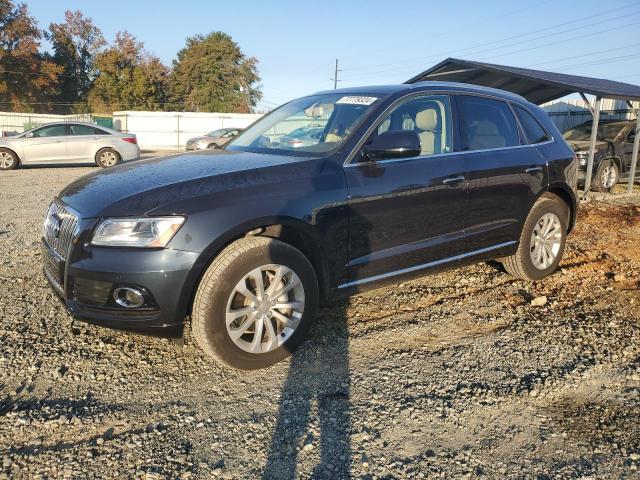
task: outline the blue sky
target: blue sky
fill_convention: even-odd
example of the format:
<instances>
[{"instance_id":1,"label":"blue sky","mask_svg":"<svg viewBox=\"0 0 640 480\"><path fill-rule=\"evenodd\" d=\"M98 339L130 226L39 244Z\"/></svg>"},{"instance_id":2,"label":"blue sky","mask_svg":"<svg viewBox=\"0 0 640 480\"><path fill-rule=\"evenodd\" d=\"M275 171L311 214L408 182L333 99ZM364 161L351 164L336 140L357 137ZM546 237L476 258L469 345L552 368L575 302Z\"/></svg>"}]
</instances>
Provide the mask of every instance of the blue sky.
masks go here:
<instances>
[{"instance_id":1,"label":"blue sky","mask_svg":"<svg viewBox=\"0 0 640 480\"><path fill-rule=\"evenodd\" d=\"M43 29L51 23L62 21L66 9L79 10L93 18L110 42L118 30L127 30L144 43L146 48L169 65L188 36L220 30L230 34L246 54L258 58L264 96L261 109L273 107L290 99L319 90L331 88L335 58L340 58L340 86L399 83L449 56L453 57L599 77L640 84L640 39L637 34L640 23L640 2L628 0L581 0L495 1L491 0L459 1L331 1L262 1L222 2L195 0L186 2L136 1L29 0L28 7Z\"/></svg>"}]
</instances>

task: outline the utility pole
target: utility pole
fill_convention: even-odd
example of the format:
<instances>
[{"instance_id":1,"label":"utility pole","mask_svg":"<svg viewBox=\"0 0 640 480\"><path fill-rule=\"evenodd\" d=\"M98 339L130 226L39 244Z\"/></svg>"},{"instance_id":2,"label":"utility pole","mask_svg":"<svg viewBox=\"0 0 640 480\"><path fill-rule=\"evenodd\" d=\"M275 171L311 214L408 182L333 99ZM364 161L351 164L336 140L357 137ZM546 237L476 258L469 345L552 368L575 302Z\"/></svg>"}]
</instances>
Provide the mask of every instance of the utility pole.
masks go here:
<instances>
[{"instance_id":1,"label":"utility pole","mask_svg":"<svg viewBox=\"0 0 640 480\"><path fill-rule=\"evenodd\" d=\"M335 68L334 77L330 79L334 81L334 89L337 89L337 83L342 80L339 80L338 77L338 72L342 72L341 71L338 67L338 59L336 59L335 64Z\"/></svg>"}]
</instances>

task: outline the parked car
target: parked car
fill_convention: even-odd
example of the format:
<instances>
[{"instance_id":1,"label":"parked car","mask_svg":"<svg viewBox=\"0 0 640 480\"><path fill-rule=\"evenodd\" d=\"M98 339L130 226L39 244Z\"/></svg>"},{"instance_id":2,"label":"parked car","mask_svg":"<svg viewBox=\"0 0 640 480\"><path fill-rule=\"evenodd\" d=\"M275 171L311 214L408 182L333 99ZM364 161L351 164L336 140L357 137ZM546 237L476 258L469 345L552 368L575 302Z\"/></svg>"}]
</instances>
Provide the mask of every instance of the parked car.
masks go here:
<instances>
[{"instance_id":1,"label":"parked car","mask_svg":"<svg viewBox=\"0 0 640 480\"><path fill-rule=\"evenodd\" d=\"M610 192L619 181L628 180L630 175L636 121L601 120L599 124L591 185L591 189L602 192ZM587 164L593 122L589 121L574 127L563 134L564 138L575 151L579 162L578 173L578 182L583 187L586 179ZM640 164L635 175L635 179L640 179Z\"/></svg>"},{"instance_id":2,"label":"parked car","mask_svg":"<svg viewBox=\"0 0 640 480\"><path fill-rule=\"evenodd\" d=\"M323 134L324 128L312 127L300 127L281 137L279 141L280 145L284 148L297 148L305 146L310 146L318 142L319 137Z\"/></svg>"},{"instance_id":3,"label":"parked car","mask_svg":"<svg viewBox=\"0 0 640 480\"><path fill-rule=\"evenodd\" d=\"M441 270L498 258L510 274L526 280L538 281L553 273L561 260L566 237L575 223L577 163L573 152L544 112L521 97L500 90L450 83L426 82L417 84L332 90L291 101L256 122L218 154L173 156L128 164L77 180L61 191L51 205L44 224L43 255L45 276L75 317L96 324L164 336L181 336L188 316L197 343L211 356L238 369L264 368L286 357L301 343L323 299ZM323 134L311 145L288 150L269 140L270 134L304 118L311 125L323 124Z\"/></svg>"},{"instance_id":4,"label":"parked car","mask_svg":"<svg viewBox=\"0 0 640 480\"><path fill-rule=\"evenodd\" d=\"M240 133L243 129L233 128L224 128L212 131L203 136L191 138L186 143L186 150L200 150L221 148L232 139Z\"/></svg>"},{"instance_id":5,"label":"parked car","mask_svg":"<svg viewBox=\"0 0 640 480\"><path fill-rule=\"evenodd\" d=\"M137 139L134 134L118 132L109 128L87 123L75 122L56 122L42 125L15 136L0 138L0 170L8 170L16 168L22 165L43 164L54 164L81 163L94 162L103 168L112 167L122 162L139 159L140 150L137 144Z\"/></svg>"}]
</instances>

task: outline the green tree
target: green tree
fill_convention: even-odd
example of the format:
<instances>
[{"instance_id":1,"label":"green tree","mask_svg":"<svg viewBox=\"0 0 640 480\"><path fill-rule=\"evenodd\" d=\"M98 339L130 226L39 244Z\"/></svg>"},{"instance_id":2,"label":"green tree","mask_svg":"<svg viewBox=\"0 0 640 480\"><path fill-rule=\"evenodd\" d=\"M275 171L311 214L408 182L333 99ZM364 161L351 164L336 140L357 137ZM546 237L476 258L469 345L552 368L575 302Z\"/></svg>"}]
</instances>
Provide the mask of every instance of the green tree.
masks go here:
<instances>
[{"instance_id":1,"label":"green tree","mask_svg":"<svg viewBox=\"0 0 640 480\"><path fill-rule=\"evenodd\" d=\"M20 4L14 5L11 0L0 0L0 109L16 111L50 111L52 107L51 102L55 94L61 70L49 57L39 52L40 43L43 33L39 28L34 18L30 16L26 4Z\"/></svg>"},{"instance_id":2,"label":"green tree","mask_svg":"<svg viewBox=\"0 0 640 480\"><path fill-rule=\"evenodd\" d=\"M48 38L52 44L54 52L53 61L62 68L63 74L60 79L58 101L67 105L66 111L77 111L86 109L87 94L97 74L95 63L95 57L106 44L105 40L101 31L93 22L91 18L85 18L81 12L66 10L64 23L50 23Z\"/></svg>"},{"instance_id":3,"label":"green tree","mask_svg":"<svg viewBox=\"0 0 640 480\"><path fill-rule=\"evenodd\" d=\"M125 31L117 33L113 45L98 54L95 61L98 74L90 89L88 96L89 107L95 112L110 112L129 109L146 110L161 110L166 102L168 68L157 57L144 50L144 44Z\"/></svg>"},{"instance_id":4,"label":"green tree","mask_svg":"<svg viewBox=\"0 0 640 480\"><path fill-rule=\"evenodd\" d=\"M262 96L257 69L257 59L245 56L236 42L224 32L214 32L206 36L200 35L186 39L186 47L179 51L173 63L173 71L170 77L170 91L171 109L190 111L205 111L249 113Z\"/></svg>"}]
</instances>

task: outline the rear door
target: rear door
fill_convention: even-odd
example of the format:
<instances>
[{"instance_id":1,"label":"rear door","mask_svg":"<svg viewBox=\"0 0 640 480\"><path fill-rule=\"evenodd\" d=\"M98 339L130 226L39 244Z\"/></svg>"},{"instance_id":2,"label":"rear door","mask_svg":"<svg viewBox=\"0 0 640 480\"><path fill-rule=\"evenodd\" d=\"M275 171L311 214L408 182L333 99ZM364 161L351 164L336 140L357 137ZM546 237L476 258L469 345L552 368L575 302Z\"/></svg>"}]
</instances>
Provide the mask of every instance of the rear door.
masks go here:
<instances>
[{"instance_id":1,"label":"rear door","mask_svg":"<svg viewBox=\"0 0 640 480\"><path fill-rule=\"evenodd\" d=\"M23 137L22 142L22 161L25 163L54 162L67 162L67 153L66 130L65 124L54 124L52 125L47 125L33 131L29 137Z\"/></svg>"},{"instance_id":2,"label":"rear door","mask_svg":"<svg viewBox=\"0 0 640 480\"><path fill-rule=\"evenodd\" d=\"M463 224L466 195L466 185L464 161L461 155L452 151L452 115L449 95L423 95L412 97L402 102L377 124L365 145L377 135L390 130L414 130L420 138L422 150L420 155L409 158L358 162L358 155L344 168L349 192L349 257L348 266L349 284L353 286L393 277L455 260L463 252L464 244Z\"/></svg>"},{"instance_id":3,"label":"rear door","mask_svg":"<svg viewBox=\"0 0 640 480\"><path fill-rule=\"evenodd\" d=\"M546 162L534 146L520 132L514 112L508 103L500 99L473 95L458 95L456 99L460 122L461 140L468 177L468 198L465 219L465 233L467 238L466 253L470 255L511 249L517 242L525 219L535 199L546 184L548 176Z\"/></svg>"},{"instance_id":4,"label":"rear door","mask_svg":"<svg viewBox=\"0 0 640 480\"><path fill-rule=\"evenodd\" d=\"M93 157L98 148L98 142L109 136L106 132L88 125L78 124L68 124L68 153L69 161L78 163L91 162L95 160Z\"/></svg>"}]
</instances>

